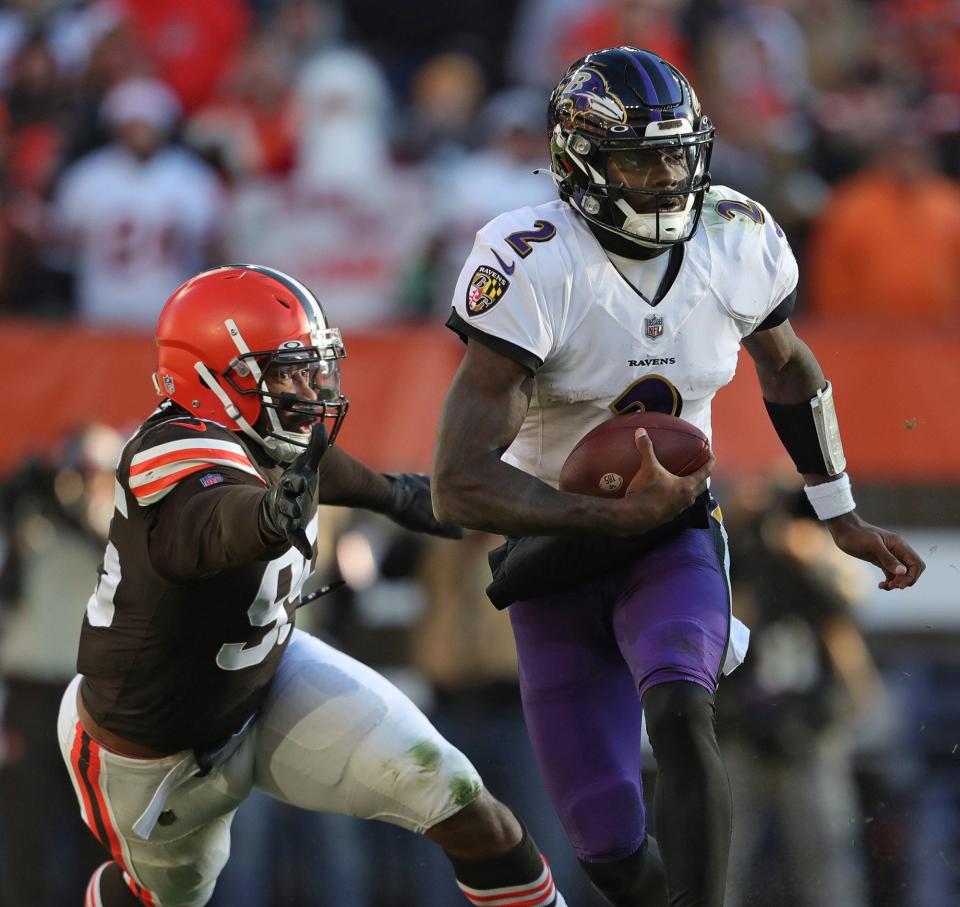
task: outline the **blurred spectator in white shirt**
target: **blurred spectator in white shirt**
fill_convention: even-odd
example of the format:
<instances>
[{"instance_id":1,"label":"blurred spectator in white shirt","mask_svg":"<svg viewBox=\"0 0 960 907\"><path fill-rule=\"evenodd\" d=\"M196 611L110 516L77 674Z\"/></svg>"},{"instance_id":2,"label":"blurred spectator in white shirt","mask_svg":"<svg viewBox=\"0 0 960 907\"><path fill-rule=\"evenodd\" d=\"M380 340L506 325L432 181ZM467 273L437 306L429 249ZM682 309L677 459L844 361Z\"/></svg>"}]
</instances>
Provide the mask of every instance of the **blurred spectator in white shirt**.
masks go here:
<instances>
[{"instance_id":1,"label":"blurred spectator in white shirt","mask_svg":"<svg viewBox=\"0 0 960 907\"><path fill-rule=\"evenodd\" d=\"M175 95L160 81L138 78L122 82L107 92L101 112L115 139L109 145L85 155L63 171L53 206L53 226L69 256L68 269L75 273L75 315L89 323L151 329L166 298L178 285L217 257L217 242L223 204L222 189L212 170L191 153L167 141L180 113Z\"/></svg>"}]
</instances>

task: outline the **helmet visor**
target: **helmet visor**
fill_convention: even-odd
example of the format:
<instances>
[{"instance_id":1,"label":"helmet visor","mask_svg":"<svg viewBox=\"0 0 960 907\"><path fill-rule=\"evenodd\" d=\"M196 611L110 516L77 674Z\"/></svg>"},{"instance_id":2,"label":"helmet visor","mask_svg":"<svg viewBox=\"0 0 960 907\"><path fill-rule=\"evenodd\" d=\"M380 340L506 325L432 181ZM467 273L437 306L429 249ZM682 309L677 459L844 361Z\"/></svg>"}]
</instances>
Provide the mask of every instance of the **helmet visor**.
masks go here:
<instances>
[{"instance_id":1,"label":"helmet visor","mask_svg":"<svg viewBox=\"0 0 960 907\"><path fill-rule=\"evenodd\" d=\"M338 405L341 399L339 362L335 359L324 359L317 347L301 347L295 350L277 349L262 366L258 390L264 407L276 410L283 430L308 432L314 422L330 417L330 408Z\"/></svg>"},{"instance_id":2,"label":"helmet visor","mask_svg":"<svg viewBox=\"0 0 960 907\"><path fill-rule=\"evenodd\" d=\"M307 436L315 423L333 419L330 437L332 444L347 408L347 401L341 392L339 358L344 355L342 346L305 346L297 342L292 342L279 349L249 352L236 359L225 377L239 393L259 395L262 409L272 411L271 421L275 431L282 431L285 437Z\"/></svg>"},{"instance_id":3,"label":"helmet visor","mask_svg":"<svg viewBox=\"0 0 960 907\"><path fill-rule=\"evenodd\" d=\"M280 399L292 397L309 399L311 393L318 402L336 402L340 396L340 370L338 361L299 357L293 358L285 354L281 353L269 361L263 370L261 382L261 392Z\"/></svg>"},{"instance_id":4,"label":"helmet visor","mask_svg":"<svg viewBox=\"0 0 960 907\"><path fill-rule=\"evenodd\" d=\"M685 207L689 195L700 190L704 185L707 169L707 156L703 144L665 144L624 147L608 150L605 155L605 165L607 184L615 193L627 197L635 210L649 212L679 210Z\"/></svg>"}]
</instances>

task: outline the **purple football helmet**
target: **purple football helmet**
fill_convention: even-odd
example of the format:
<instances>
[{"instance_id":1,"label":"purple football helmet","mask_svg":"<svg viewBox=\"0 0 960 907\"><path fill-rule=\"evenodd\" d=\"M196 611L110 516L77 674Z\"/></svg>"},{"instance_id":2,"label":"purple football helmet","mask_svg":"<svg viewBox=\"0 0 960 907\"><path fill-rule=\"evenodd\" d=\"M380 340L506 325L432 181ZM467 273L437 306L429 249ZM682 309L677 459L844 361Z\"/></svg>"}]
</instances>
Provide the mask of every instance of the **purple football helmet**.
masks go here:
<instances>
[{"instance_id":1,"label":"purple football helmet","mask_svg":"<svg viewBox=\"0 0 960 907\"><path fill-rule=\"evenodd\" d=\"M702 112L694 89L676 68L651 51L626 46L595 51L572 64L553 92L549 104L551 167L562 197L590 222L641 245L656 248L688 241L696 232L704 195L710 185L709 164L714 136L714 125Z\"/></svg>"}]
</instances>

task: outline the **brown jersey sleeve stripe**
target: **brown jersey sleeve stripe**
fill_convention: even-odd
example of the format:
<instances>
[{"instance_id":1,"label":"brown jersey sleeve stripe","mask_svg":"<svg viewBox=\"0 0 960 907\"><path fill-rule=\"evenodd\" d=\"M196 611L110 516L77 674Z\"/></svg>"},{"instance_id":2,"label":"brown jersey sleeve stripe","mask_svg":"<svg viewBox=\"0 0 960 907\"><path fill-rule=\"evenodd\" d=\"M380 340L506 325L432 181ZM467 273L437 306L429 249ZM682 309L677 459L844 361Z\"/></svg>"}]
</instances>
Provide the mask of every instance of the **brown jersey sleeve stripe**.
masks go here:
<instances>
[{"instance_id":1,"label":"brown jersey sleeve stripe","mask_svg":"<svg viewBox=\"0 0 960 907\"><path fill-rule=\"evenodd\" d=\"M137 455L131 462L128 481L129 488L141 506L155 503L171 491L180 480L198 471L223 467L230 467L252 475L261 483L267 484L242 449L236 444L206 443L191 445L187 442L174 442L173 445L162 445Z\"/></svg>"},{"instance_id":2,"label":"brown jersey sleeve stripe","mask_svg":"<svg viewBox=\"0 0 960 907\"><path fill-rule=\"evenodd\" d=\"M237 452L223 447L216 447L212 445L199 445L195 447L190 447L167 451L145 459L138 457L133 460L129 471L131 476L137 476L163 466L185 461L194 461L203 459L240 465L253 469L253 465L240 448L236 447Z\"/></svg>"},{"instance_id":3,"label":"brown jersey sleeve stripe","mask_svg":"<svg viewBox=\"0 0 960 907\"><path fill-rule=\"evenodd\" d=\"M131 490L139 501L149 497L155 496L157 492L166 489L171 490L173 486L183 479L192 474L206 469L215 468L217 464L209 462L204 462L191 465L149 483L135 487L131 486Z\"/></svg>"}]
</instances>

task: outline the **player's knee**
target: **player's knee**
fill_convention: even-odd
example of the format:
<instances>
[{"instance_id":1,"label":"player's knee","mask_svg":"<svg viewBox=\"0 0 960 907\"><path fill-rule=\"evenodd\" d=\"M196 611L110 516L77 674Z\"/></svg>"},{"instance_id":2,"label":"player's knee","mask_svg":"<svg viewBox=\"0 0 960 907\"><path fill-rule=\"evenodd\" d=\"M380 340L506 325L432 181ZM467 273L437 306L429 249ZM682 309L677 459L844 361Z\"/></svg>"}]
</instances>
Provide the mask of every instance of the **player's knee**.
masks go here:
<instances>
[{"instance_id":1,"label":"player's knee","mask_svg":"<svg viewBox=\"0 0 960 907\"><path fill-rule=\"evenodd\" d=\"M649 907L667 907L667 898L665 874L662 860L655 840L648 836L640 848L630 855L614 862L598 863L581 860L581 866L594 885L614 907L635 907L639 904Z\"/></svg>"},{"instance_id":2,"label":"player's knee","mask_svg":"<svg viewBox=\"0 0 960 907\"><path fill-rule=\"evenodd\" d=\"M522 836L522 827L512 812L484 789L473 800L452 816L429 829L425 835L440 846L448 855L468 859L479 859L498 855L507 852L518 844Z\"/></svg>"},{"instance_id":3,"label":"player's knee","mask_svg":"<svg viewBox=\"0 0 960 907\"><path fill-rule=\"evenodd\" d=\"M559 811L576 855L583 861L607 861L611 855L626 853L635 848L645 833L645 822L642 790L638 779L616 777L603 780L578 790L559 804Z\"/></svg>"},{"instance_id":4,"label":"player's knee","mask_svg":"<svg viewBox=\"0 0 960 907\"><path fill-rule=\"evenodd\" d=\"M684 681L675 681L650 687L644 697L643 704L649 738L659 766L666 760L687 756L693 751L706 747L711 750L716 749L714 695L705 688L696 683Z\"/></svg>"}]
</instances>

